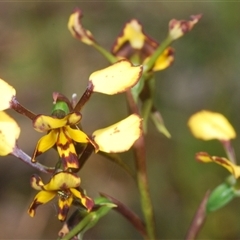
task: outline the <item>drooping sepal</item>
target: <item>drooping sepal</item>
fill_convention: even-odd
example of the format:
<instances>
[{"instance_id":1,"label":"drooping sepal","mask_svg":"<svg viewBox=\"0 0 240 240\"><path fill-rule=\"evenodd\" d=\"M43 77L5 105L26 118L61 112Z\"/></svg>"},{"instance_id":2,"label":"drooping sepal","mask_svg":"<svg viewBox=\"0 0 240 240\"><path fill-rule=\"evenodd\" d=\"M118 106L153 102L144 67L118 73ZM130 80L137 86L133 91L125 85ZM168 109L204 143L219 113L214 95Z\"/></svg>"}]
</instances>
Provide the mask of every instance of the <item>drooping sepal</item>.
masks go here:
<instances>
[{"instance_id":1,"label":"drooping sepal","mask_svg":"<svg viewBox=\"0 0 240 240\"><path fill-rule=\"evenodd\" d=\"M68 28L71 33L73 37L79 40L88 45L93 45L95 42L95 40L91 32L83 27L81 22L81 18L83 17L81 9L77 8L70 16L68 23Z\"/></svg>"},{"instance_id":2,"label":"drooping sepal","mask_svg":"<svg viewBox=\"0 0 240 240\"><path fill-rule=\"evenodd\" d=\"M0 111L10 108L11 108L11 103L12 99L16 96L16 90L10 85L6 82L4 80L0 79Z\"/></svg>"},{"instance_id":3,"label":"drooping sepal","mask_svg":"<svg viewBox=\"0 0 240 240\"><path fill-rule=\"evenodd\" d=\"M14 119L9 116L8 114L2 111L0 111L0 156L5 156L13 152L20 134L20 128Z\"/></svg>"},{"instance_id":4,"label":"drooping sepal","mask_svg":"<svg viewBox=\"0 0 240 240\"><path fill-rule=\"evenodd\" d=\"M191 116L188 121L188 125L193 135L197 138L204 140L209 140L216 139L222 141L227 141L236 137L236 134L234 129L230 123L222 114L205 110L196 113Z\"/></svg>"},{"instance_id":5,"label":"drooping sepal","mask_svg":"<svg viewBox=\"0 0 240 240\"><path fill-rule=\"evenodd\" d=\"M110 153L123 152L129 150L137 139L141 136L142 133L141 124L142 119L137 115L135 114L130 115L130 116L119 122L106 128L95 131L92 136L94 140L97 144L99 146L99 150L105 152Z\"/></svg>"},{"instance_id":6,"label":"drooping sepal","mask_svg":"<svg viewBox=\"0 0 240 240\"><path fill-rule=\"evenodd\" d=\"M104 69L95 72L90 75L89 80L93 86L92 92L98 92L106 94L111 95L124 92L129 89L131 88L137 83L141 76L142 72L142 66L133 66L129 61L125 60L121 60L110 66Z\"/></svg>"}]
</instances>

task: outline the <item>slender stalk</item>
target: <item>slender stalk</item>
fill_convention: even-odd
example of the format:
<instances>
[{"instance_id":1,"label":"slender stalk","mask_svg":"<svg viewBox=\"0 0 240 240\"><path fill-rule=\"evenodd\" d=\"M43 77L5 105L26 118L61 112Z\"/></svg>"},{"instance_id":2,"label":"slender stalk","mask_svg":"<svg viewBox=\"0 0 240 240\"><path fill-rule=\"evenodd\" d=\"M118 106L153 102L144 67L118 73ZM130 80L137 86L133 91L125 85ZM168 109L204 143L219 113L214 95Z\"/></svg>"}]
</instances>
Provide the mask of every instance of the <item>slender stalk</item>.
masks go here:
<instances>
[{"instance_id":1,"label":"slender stalk","mask_svg":"<svg viewBox=\"0 0 240 240\"><path fill-rule=\"evenodd\" d=\"M80 112L82 108L90 98L92 93L93 93L93 85L90 81L89 83L86 90L85 91L80 99L77 103L75 107L74 106L74 111L79 112Z\"/></svg>"},{"instance_id":2,"label":"slender stalk","mask_svg":"<svg viewBox=\"0 0 240 240\"><path fill-rule=\"evenodd\" d=\"M147 238L147 235L145 225L139 217L139 216L135 214L132 210L128 208L122 203L116 199L104 193L100 193L100 195L108 199L114 204L118 207L115 207L112 209L118 212L128 220L138 231L144 238Z\"/></svg>"},{"instance_id":3,"label":"slender stalk","mask_svg":"<svg viewBox=\"0 0 240 240\"><path fill-rule=\"evenodd\" d=\"M231 141L229 140L227 141L220 141L222 144L224 148L229 160L233 163L236 164L236 158L234 149L231 144Z\"/></svg>"},{"instance_id":4,"label":"slender stalk","mask_svg":"<svg viewBox=\"0 0 240 240\"><path fill-rule=\"evenodd\" d=\"M32 120L34 120L36 118L36 114L35 114L21 105L17 100L15 97L11 100L11 108L15 110L17 112L27 117Z\"/></svg>"},{"instance_id":5,"label":"slender stalk","mask_svg":"<svg viewBox=\"0 0 240 240\"><path fill-rule=\"evenodd\" d=\"M152 240L156 239L156 235L155 222L153 208L152 204L149 190L147 172L146 160L146 156L145 139L143 134L135 143L133 147L135 159L135 163L137 172L136 178L137 177L138 188L140 193L141 203L141 207L144 215L146 226L147 235L146 239L150 239ZM130 109L131 113L134 113L139 114L138 106L136 104L130 91L127 91L127 97L129 109Z\"/></svg>"},{"instance_id":6,"label":"slender stalk","mask_svg":"<svg viewBox=\"0 0 240 240\"><path fill-rule=\"evenodd\" d=\"M210 193L210 191L207 191L202 200L198 208L194 217L187 233L186 240L192 240L196 239L197 236L204 224L206 219L206 206Z\"/></svg>"},{"instance_id":7,"label":"slender stalk","mask_svg":"<svg viewBox=\"0 0 240 240\"><path fill-rule=\"evenodd\" d=\"M172 42L174 40L168 35L166 38L161 44L155 51L151 56L149 60L146 64L143 71L143 75L153 68L154 65L157 59Z\"/></svg>"},{"instance_id":8,"label":"slender stalk","mask_svg":"<svg viewBox=\"0 0 240 240\"><path fill-rule=\"evenodd\" d=\"M114 62L118 61L117 57L113 55L108 51L96 43L92 46L94 46L96 50L97 50L106 58L107 58L110 63L116 63Z\"/></svg>"},{"instance_id":9,"label":"slender stalk","mask_svg":"<svg viewBox=\"0 0 240 240\"><path fill-rule=\"evenodd\" d=\"M15 156L27 164L36 169L42 172L47 173L53 173L55 169L55 168L48 167L41 164L37 162L35 162L35 163L31 161L31 157L24 152L19 148L16 145L12 153L12 155L14 155Z\"/></svg>"}]
</instances>

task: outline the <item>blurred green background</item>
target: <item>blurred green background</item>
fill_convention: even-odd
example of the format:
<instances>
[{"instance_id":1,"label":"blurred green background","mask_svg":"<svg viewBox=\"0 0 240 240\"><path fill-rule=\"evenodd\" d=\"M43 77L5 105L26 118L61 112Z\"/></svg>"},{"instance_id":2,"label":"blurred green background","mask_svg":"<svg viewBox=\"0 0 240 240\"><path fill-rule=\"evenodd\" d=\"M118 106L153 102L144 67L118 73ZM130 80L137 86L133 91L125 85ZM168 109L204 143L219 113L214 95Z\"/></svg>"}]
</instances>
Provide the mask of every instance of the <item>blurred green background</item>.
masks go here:
<instances>
[{"instance_id":1,"label":"blurred green background","mask_svg":"<svg viewBox=\"0 0 240 240\"><path fill-rule=\"evenodd\" d=\"M175 51L175 62L169 69L157 73L156 103L164 118L167 127L172 135L172 139L168 139L156 132L155 127L150 123L147 138L148 169L150 188L155 211L159 239L183 239L196 209L206 191L212 189L223 181L228 175L225 169L213 164L200 164L194 160L195 152L206 151L213 155L225 156L221 145L216 141L204 142L193 138L187 126L189 116L202 108L223 113L240 134L240 117L239 113L240 93L240 71L239 62L240 58L239 3L223 2L160 2L125 1L107 2L102 1L88 2L59 2L0 2L0 77L7 81L16 88L18 100L25 106L35 112L49 114L52 106L52 91L59 91L69 97L75 92L80 96L84 91L90 74L94 71L108 66L108 62L96 51L72 38L67 28L68 17L76 6L84 12L83 25L90 30L101 45L109 49L126 21L136 17L143 24L145 32L161 43L167 33L168 23L171 19L189 19L189 15L202 13L203 17L193 30L173 44ZM36 193L29 185L30 176L36 171L15 158L8 156L0 159L0 239L56 239L62 224L57 219L56 201L51 202L38 208L36 216L32 218L28 216L27 210ZM93 155L80 173L83 187L91 197L97 197L99 192L104 192L120 200L141 216L138 191L133 180L119 167L97 155ZM127 113L124 94L116 96L106 96L96 93L85 107L83 113L83 126L87 133L114 123L125 117ZM240 215L237 210L240 206L240 201L236 199L226 207L210 215L198 239L240 239L239 227ZM86 239L142 239L135 229L121 216L113 211L98 223L95 228L87 233ZM41 135L33 130L30 121L12 111L8 111L19 123L22 129L19 144L27 153L31 155L37 141ZM54 164L54 152L49 151L38 159L45 164ZM130 166L134 166L131 152L122 154ZM233 143L238 158L240 156L239 145L239 137ZM40 174L46 182L49 176Z\"/></svg>"}]
</instances>

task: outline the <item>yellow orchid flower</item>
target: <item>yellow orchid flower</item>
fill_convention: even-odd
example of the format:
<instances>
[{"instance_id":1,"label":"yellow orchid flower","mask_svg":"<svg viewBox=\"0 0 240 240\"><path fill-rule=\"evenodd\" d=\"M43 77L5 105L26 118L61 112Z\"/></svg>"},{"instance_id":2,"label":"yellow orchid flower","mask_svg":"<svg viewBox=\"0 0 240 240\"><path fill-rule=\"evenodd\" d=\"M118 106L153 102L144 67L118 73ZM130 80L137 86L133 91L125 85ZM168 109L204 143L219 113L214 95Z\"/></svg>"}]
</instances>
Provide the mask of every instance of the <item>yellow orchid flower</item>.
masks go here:
<instances>
[{"instance_id":1,"label":"yellow orchid flower","mask_svg":"<svg viewBox=\"0 0 240 240\"><path fill-rule=\"evenodd\" d=\"M134 60L137 55L138 57L138 62L146 64L150 56L152 55L159 45L157 42L144 33L143 27L137 19L133 19L126 23L122 31L116 40L112 48L112 53L116 56L128 59ZM170 66L174 60L174 55L173 57L174 52L173 48L169 47L165 49L163 54L159 56L155 63L154 67L151 70L156 71L162 70Z\"/></svg>"},{"instance_id":2,"label":"yellow orchid flower","mask_svg":"<svg viewBox=\"0 0 240 240\"><path fill-rule=\"evenodd\" d=\"M194 114L189 118L188 125L193 135L197 138L204 140L209 140L216 139L222 141L227 141L236 137L236 134L234 129L227 119L222 115L222 114L205 110L203 110Z\"/></svg>"},{"instance_id":3,"label":"yellow orchid flower","mask_svg":"<svg viewBox=\"0 0 240 240\"><path fill-rule=\"evenodd\" d=\"M39 115L33 122L33 126L36 131L41 132L48 132L48 134L42 137L38 142L32 157L32 161L36 161L35 158L37 156L51 148L56 144L57 149L60 156L63 160L63 165L64 169L73 168L78 168L79 166L78 159L74 145L74 142L82 143L86 143L90 142L96 146L92 140L83 132L79 129L77 129L77 125L81 119L81 113L71 113L60 119L53 116Z\"/></svg>"},{"instance_id":4,"label":"yellow orchid flower","mask_svg":"<svg viewBox=\"0 0 240 240\"><path fill-rule=\"evenodd\" d=\"M218 164L227 169L235 178L239 178L240 176L240 166L236 165L226 158L214 156L210 156L208 153L204 152L200 152L196 154L196 159L199 161L208 163L209 162L213 162Z\"/></svg>"},{"instance_id":5,"label":"yellow orchid flower","mask_svg":"<svg viewBox=\"0 0 240 240\"><path fill-rule=\"evenodd\" d=\"M64 169L73 168L79 168L78 157L74 146L75 142L83 144L90 143L94 146L96 152L100 150L107 153L114 152L120 152L127 151L141 135L141 119L137 114L133 114L121 121L107 128L101 129L94 132L91 138L87 136L84 132L78 129L77 125L81 119L81 114L73 112L61 119L57 119L53 116L39 115L33 123L33 127L40 132L48 132L48 134L42 137L38 142L33 155L33 161L35 161L35 157L51 148L56 144L57 149L59 154L62 159Z\"/></svg>"},{"instance_id":6,"label":"yellow orchid flower","mask_svg":"<svg viewBox=\"0 0 240 240\"><path fill-rule=\"evenodd\" d=\"M86 196L78 189L81 181L79 177L71 173L67 172L59 172L52 177L49 183L45 184L43 183L41 178L37 175L33 175L31 179L31 186L35 189L40 191L35 197L28 210L29 216L34 217L36 212L36 208L40 205L48 202L58 195L58 204L59 208L58 213L58 219L62 221L65 220L70 207L75 199L81 203L89 212L94 205L94 201L90 198Z\"/></svg>"},{"instance_id":7,"label":"yellow orchid flower","mask_svg":"<svg viewBox=\"0 0 240 240\"><path fill-rule=\"evenodd\" d=\"M0 111L0 156L5 156L13 152L15 145L16 147L16 142L19 137L20 133L20 128L13 118L12 119L9 115L2 111Z\"/></svg>"}]
</instances>

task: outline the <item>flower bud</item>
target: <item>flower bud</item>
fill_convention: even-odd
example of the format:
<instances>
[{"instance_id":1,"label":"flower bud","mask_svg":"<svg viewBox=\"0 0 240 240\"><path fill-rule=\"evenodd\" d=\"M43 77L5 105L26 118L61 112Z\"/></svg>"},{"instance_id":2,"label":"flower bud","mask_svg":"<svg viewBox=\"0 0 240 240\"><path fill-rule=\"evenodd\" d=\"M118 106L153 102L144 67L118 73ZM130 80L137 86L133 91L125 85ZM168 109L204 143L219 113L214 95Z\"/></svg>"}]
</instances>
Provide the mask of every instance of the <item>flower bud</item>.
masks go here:
<instances>
[{"instance_id":1,"label":"flower bud","mask_svg":"<svg viewBox=\"0 0 240 240\"><path fill-rule=\"evenodd\" d=\"M0 156L5 156L13 152L14 148L16 145L16 141L19 137L20 133L20 129L18 125L13 118L12 119L9 115L2 111L0 111Z\"/></svg>"},{"instance_id":2,"label":"flower bud","mask_svg":"<svg viewBox=\"0 0 240 240\"><path fill-rule=\"evenodd\" d=\"M194 15L190 16L190 21L183 20L179 20L173 19L169 22L169 35L173 41L181 37L192 29L197 22L201 19L202 15L200 14L198 15Z\"/></svg>"}]
</instances>

